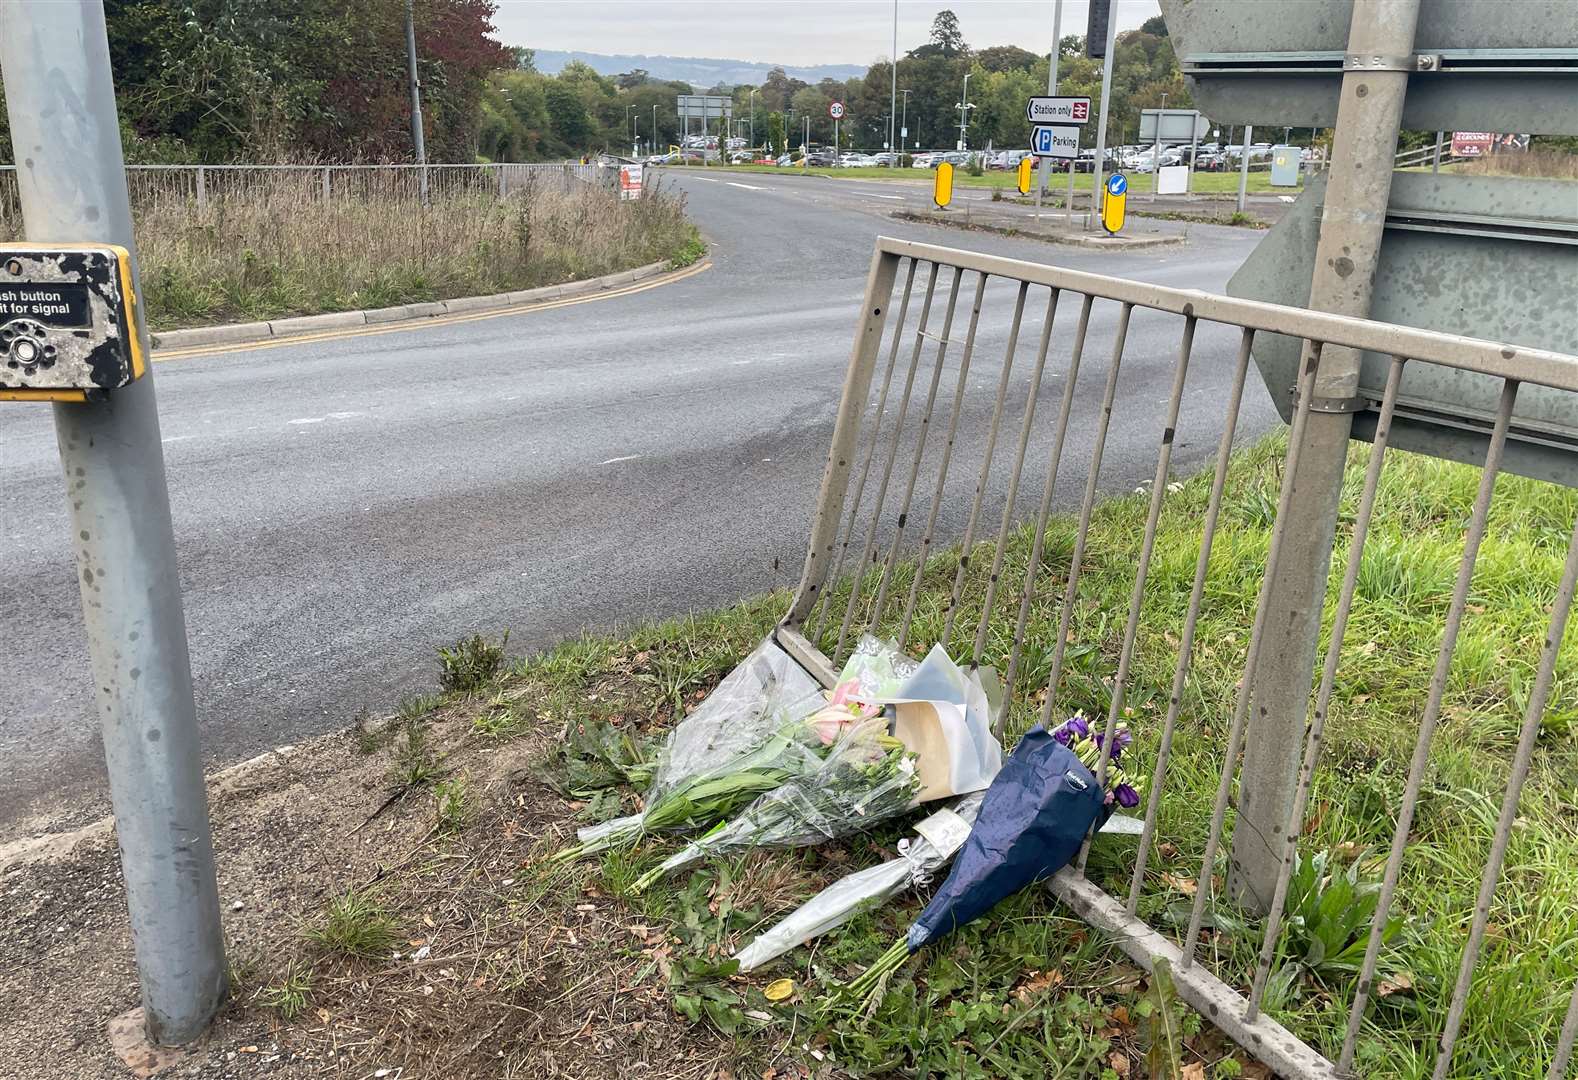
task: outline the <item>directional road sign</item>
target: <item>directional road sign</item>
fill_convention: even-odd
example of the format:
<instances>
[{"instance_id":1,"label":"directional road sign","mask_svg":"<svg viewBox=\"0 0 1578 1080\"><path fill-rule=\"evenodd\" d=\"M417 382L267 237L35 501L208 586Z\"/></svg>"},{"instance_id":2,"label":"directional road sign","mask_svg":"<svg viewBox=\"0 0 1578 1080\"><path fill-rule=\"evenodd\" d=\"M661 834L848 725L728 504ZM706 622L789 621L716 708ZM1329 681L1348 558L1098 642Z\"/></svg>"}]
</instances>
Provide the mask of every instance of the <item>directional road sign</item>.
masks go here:
<instances>
[{"instance_id":1,"label":"directional road sign","mask_svg":"<svg viewBox=\"0 0 1578 1080\"><path fill-rule=\"evenodd\" d=\"M1049 96L1034 96L1027 99L1026 120L1033 124L1071 124L1083 125L1089 121L1091 113L1091 102L1089 97Z\"/></svg>"},{"instance_id":2,"label":"directional road sign","mask_svg":"<svg viewBox=\"0 0 1578 1080\"><path fill-rule=\"evenodd\" d=\"M1191 142L1204 137L1210 128L1209 122L1197 110L1143 109L1140 116L1139 141L1143 144L1153 143L1158 140L1165 142Z\"/></svg>"},{"instance_id":3,"label":"directional road sign","mask_svg":"<svg viewBox=\"0 0 1578 1080\"><path fill-rule=\"evenodd\" d=\"M1032 130L1032 152L1037 156L1068 160L1077 158L1079 153L1079 138L1080 128L1076 126L1052 125L1037 125Z\"/></svg>"}]
</instances>

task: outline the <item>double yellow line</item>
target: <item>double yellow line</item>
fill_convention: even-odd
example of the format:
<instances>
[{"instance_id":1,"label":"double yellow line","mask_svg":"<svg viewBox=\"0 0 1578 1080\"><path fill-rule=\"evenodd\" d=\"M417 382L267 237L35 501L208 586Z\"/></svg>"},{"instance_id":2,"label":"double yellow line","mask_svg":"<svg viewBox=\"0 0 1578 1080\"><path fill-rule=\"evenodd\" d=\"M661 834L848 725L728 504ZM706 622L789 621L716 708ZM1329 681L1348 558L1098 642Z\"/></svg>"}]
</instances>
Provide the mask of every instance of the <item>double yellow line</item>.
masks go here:
<instances>
[{"instance_id":1,"label":"double yellow line","mask_svg":"<svg viewBox=\"0 0 1578 1080\"><path fill-rule=\"evenodd\" d=\"M355 327L243 343L221 344L155 351L153 358L155 363L232 353L257 351L297 345L420 330L469 322L523 315L630 295L677 282L710 269L712 264L708 259L686 269L635 285L530 305L415 319L387 324Z\"/></svg>"}]
</instances>

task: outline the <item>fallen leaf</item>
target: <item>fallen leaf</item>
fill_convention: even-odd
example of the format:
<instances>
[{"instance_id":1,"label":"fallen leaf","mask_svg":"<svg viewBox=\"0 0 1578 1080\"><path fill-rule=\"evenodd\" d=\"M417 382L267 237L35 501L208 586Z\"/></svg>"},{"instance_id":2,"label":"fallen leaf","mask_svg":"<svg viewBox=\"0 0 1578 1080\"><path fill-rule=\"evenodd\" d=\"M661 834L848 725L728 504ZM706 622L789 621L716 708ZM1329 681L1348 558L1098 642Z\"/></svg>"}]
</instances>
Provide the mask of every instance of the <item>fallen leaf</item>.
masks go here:
<instances>
[{"instance_id":1,"label":"fallen leaf","mask_svg":"<svg viewBox=\"0 0 1578 1080\"><path fill-rule=\"evenodd\" d=\"M1114 1008L1109 1015L1113 1023L1122 1027L1132 1026L1132 1021L1126 1006L1120 1005Z\"/></svg>"},{"instance_id":2,"label":"fallen leaf","mask_svg":"<svg viewBox=\"0 0 1578 1080\"><path fill-rule=\"evenodd\" d=\"M792 979L784 978L770 983L764 990L764 995L769 1002L777 1002L787 1000L795 993L795 985Z\"/></svg>"},{"instance_id":3,"label":"fallen leaf","mask_svg":"<svg viewBox=\"0 0 1578 1080\"><path fill-rule=\"evenodd\" d=\"M1194 896L1197 891L1197 882L1193 879L1185 876L1162 872L1161 877L1163 883L1185 895Z\"/></svg>"},{"instance_id":4,"label":"fallen leaf","mask_svg":"<svg viewBox=\"0 0 1578 1080\"><path fill-rule=\"evenodd\" d=\"M429 928L433 928L437 925L429 914L424 914L423 919L423 924Z\"/></svg>"},{"instance_id":5,"label":"fallen leaf","mask_svg":"<svg viewBox=\"0 0 1578 1080\"><path fill-rule=\"evenodd\" d=\"M1180 1074L1180 1080L1205 1080L1205 1074L1204 1065L1198 1062L1194 1062L1184 1066Z\"/></svg>"},{"instance_id":6,"label":"fallen leaf","mask_svg":"<svg viewBox=\"0 0 1578 1080\"><path fill-rule=\"evenodd\" d=\"M1113 1071L1120 1077L1126 1077L1130 1075L1131 1066L1128 1058L1125 1054L1118 1052L1112 1052L1109 1058L1109 1064Z\"/></svg>"},{"instance_id":7,"label":"fallen leaf","mask_svg":"<svg viewBox=\"0 0 1578 1080\"><path fill-rule=\"evenodd\" d=\"M257 1045L247 1045L239 1048L239 1053L250 1054L255 1054L259 1052Z\"/></svg>"},{"instance_id":8,"label":"fallen leaf","mask_svg":"<svg viewBox=\"0 0 1578 1080\"><path fill-rule=\"evenodd\" d=\"M1382 998L1398 994L1410 993L1415 989L1411 973L1404 971L1380 978L1377 989L1377 996Z\"/></svg>"},{"instance_id":9,"label":"fallen leaf","mask_svg":"<svg viewBox=\"0 0 1578 1080\"><path fill-rule=\"evenodd\" d=\"M1015 996L1022 1002L1027 1002L1032 997L1051 987L1061 986L1065 978L1061 971L1053 969L1045 972L1033 971L1029 972L1024 980L1014 991Z\"/></svg>"},{"instance_id":10,"label":"fallen leaf","mask_svg":"<svg viewBox=\"0 0 1578 1080\"><path fill-rule=\"evenodd\" d=\"M1357 859L1363 849L1358 844L1352 841L1343 841L1333 846L1333 852L1343 863L1351 863Z\"/></svg>"}]
</instances>

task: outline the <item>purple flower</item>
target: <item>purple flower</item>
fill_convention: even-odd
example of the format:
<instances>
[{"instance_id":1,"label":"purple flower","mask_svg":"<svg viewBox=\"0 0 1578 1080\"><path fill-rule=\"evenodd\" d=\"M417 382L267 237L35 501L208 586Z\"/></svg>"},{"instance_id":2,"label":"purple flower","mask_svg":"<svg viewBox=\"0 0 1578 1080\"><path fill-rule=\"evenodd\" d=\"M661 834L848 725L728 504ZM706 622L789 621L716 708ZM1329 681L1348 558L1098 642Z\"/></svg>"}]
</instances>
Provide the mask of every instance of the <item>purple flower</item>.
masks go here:
<instances>
[{"instance_id":1,"label":"purple flower","mask_svg":"<svg viewBox=\"0 0 1578 1080\"><path fill-rule=\"evenodd\" d=\"M1089 732L1089 723L1082 715L1076 714L1057 727L1052 733L1054 739L1064 746L1070 746L1076 741L1087 736Z\"/></svg>"},{"instance_id":2,"label":"purple flower","mask_svg":"<svg viewBox=\"0 0 1578 1080\"><path fill-rule=\"evenodd\" d=\"M1117 803L1126 808L1136 807L1140 801L1139 793L1134 787L1126 783L1121 783L1114 790Z\"/></svg>"},{"instance_id":3,"label":"purple flower","mask_svg":"<svg viewBox=\"0 0 1578 1080\"><path fill-rule=\"evenodd\" d=\"M1113 760L1117 760L1123 752L1132 742L1132 734L1126 729L1118 731L1114 739L1110 755Z\"/></svg>"}]
</instances>

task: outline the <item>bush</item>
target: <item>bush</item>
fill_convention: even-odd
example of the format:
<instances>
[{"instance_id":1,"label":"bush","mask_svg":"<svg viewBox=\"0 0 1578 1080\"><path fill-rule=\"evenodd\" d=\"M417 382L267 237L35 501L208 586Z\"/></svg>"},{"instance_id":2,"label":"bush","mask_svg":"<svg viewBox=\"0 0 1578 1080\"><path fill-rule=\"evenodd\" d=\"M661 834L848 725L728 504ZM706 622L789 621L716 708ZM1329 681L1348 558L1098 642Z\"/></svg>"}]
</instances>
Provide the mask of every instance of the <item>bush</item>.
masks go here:
<instances>
[{"instance_id":1,"label":"bush","mask_svg":"<svg viewBox=\"0 0 1578 1080\"><path fill-rule=\"evenodd\" d=\"M498 644L494 645L478 634L459 640L454 646L438 648L440 660L440 686L445 692L466 693L479 689L497 674L502 664L509 633L507 629Z\"/></svg>"}]
</instances>

